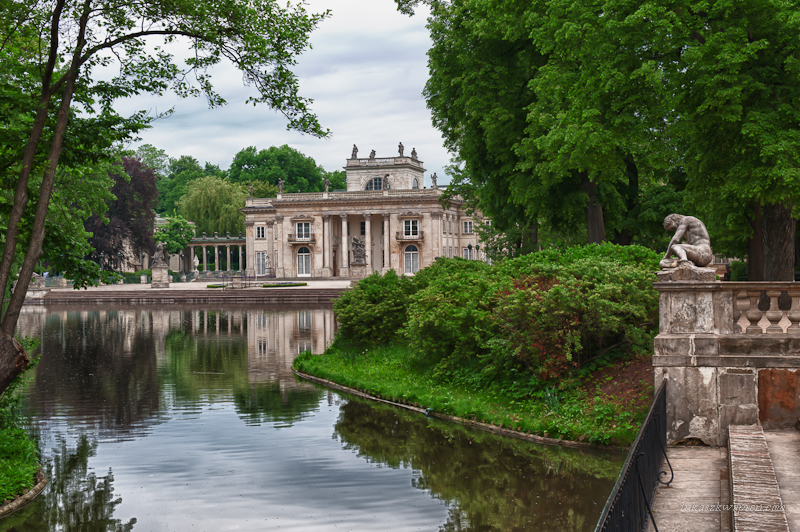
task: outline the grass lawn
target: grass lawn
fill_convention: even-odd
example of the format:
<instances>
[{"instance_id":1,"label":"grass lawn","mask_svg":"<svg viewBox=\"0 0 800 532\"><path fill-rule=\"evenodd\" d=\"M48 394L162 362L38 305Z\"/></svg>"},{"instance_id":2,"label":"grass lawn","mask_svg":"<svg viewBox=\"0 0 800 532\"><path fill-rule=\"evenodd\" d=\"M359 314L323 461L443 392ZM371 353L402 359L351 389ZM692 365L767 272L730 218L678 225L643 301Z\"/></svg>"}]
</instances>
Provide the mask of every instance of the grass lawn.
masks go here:
<instances>
[{"instance_id":1,"label":"grass lawn","mask_svg":"<svg viewBox=\"0 0 800 532\"><path fill-rule=\"evenodd\" d=\"M35 484L34 475L39 468L38 457L38 448L36 442L30 439L24 429L16 427L0 429L0 504L13 499L29 490Z\"/></svg>"},{"instance_id":2,"label":"grass lawn","mask_svg":"<svg viewBox=\"0 0 800 532\"><path fill-rule=\"evenodd\" d=\"M648 358L607 367L567 386L562 391L552 387L529 397L512 398L499 387L473 386L434 379L405 345L398 343L367 350L342 345L337 341L323 355L301 354L293 364L297 370L375 395L383 396L396 402L415 403L421 407L462 418L480 421L547 437L604 444L625 445L632 443L652 399L652 369ZM607 379L608 374L630 372L628 377ZM630 379L643 376L637 382Z\"/></svg>"}]
</instances>

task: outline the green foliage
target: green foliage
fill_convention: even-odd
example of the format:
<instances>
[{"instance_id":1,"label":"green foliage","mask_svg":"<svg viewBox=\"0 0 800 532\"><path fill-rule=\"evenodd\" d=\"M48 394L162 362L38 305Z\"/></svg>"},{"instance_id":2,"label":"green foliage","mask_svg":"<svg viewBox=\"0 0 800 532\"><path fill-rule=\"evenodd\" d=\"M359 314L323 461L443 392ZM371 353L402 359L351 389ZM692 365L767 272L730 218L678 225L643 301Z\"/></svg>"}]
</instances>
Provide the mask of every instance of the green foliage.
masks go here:
<instances>
[{"instance_id":1,"label":"green foliage","mask_svg":"<svg viewBox=\"0 0 800 532\"><path fill-rule=\"evenodd\" d=\"M23 493L32 487L34 483L34 475L39 468L38 457L38 444L30 438L22 426L22 420L19 407L21 399L18 390L29 379L26 374L38 364L39 356L35 356L24 372L18 375L0 396L0 504ZM25 350L29 353L38 347L38 339L27 337L19 340Z\"/></svg>"},{"instance_id":2,"label":"green foliage","mask_svg":"<svg viewBox=\"0 0 800 532\"><path fill-rule=\"evenodd\" d=\"M575 246L564 250L550 249L503 261L493 266L482 262L459 259L439 259L410 279L398 278L393 271L382 277L376 272L336 301L335 310L340 325L339 336L343 341L366 346L381 345L401 334L410 349L417 354L417 364L437 379L476 386L492 384L501 387L507 394L523 397L535 392L544 384L569 377L583 364L617 348L629 354L649 352L656 325L658 297L651 285L660 257L658 253L640 246L622 246L606 243L599 245Z\"/></svg>"},{"instance_id":3,"label":"green foliage","mask_svg":"<svg viewBox=\"0 0 800 532\"><path fill-rule=\"evenodd\" d=\"M157 242L166 242L166 249L171 254L180 253L188 244L194 236L194 230L187 220L176 214L167 217L168 222L160 228L156 236Z\"/></svg>"},{"instance_id":4,"label":"green foliage","mask_svg":"<svg viewBox=\"0 0 800 532\"><path fill-rule=\"evenodd\" d=\"M284 192L314 192L323 190L323 181L326 175L330 175L310 157L287 145L278 147L274 146L258 151L255 147L251 146L242 150L235 155L229 171L229 177L233 182L254 184L259 182L272 185L277 187L279 178L285 182ZM256 197L272 197L270 196L256 195Z\"/></svg>"},{"instance_id":5,"label":"green foliage","mask_svg":"<svg viewBox=\"0 0 800 532\"><path fill-rule=\"evenodd\" d=\"M338 335L344 340L361 345L381 345L392 339L405 322L411 285L411 281L405 277L398 277L394 270L389 270L384 276L376 272L358 282L355 288L344 293L335 302L334 309L339 327Z\"/></svg>"},{"instance_id":6,"label":"green foliage","mask_svg":"<svg viewBox=\"0 0 800 532\"><path fill-rule=\"evenodd\" d=\"M216 176L209 176L193 180L187 186L186 193L178 203L178 212L186 219L195 221L197 233L206 232L210 234L217 232L221 234L228 232L235 233L244 232L244 213L240 211L244 206L248 194L244 186Z\"/></svg>"},{"instance_id":7,"label":"green foliage","mask_svg":"<svg viewBox=\"0 0 800 532\"><path fill-rule=\"evenodd\" d=\"M730 265L731 269L730 281L748 281L748 267L746 262L738 261L732 261Z\"/></svg>"}]
</instances>

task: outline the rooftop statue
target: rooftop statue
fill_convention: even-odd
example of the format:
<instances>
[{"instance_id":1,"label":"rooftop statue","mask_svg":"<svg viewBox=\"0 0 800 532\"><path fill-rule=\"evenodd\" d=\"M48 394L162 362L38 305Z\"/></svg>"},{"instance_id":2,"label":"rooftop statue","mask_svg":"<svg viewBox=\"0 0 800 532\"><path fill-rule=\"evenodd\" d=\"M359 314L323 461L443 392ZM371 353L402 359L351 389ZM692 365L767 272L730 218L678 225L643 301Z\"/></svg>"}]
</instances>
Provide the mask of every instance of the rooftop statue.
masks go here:
<instances>
[{"instance_id":1,"label":"rooftop statue","mask_svg":"<svg viewBox=\"0 0 800 532\"><path fill-rule=\"evenodd\" d=\"M373 149L370 153L369 157L370 159L374 159L376 155L376 151Z\"/></svg>"},{"instance_id":2,"label":"rooftop statue","mask_svg":"<svg viewBox=\"0 0 800 532\"><path fill-rule=\"evenodd\" d=\"M438 188L437 181L437 176L436 172L434 172L431 177L432 187L433 189L437 189Z\"/></svg>"},{"instance_id":3,"label":"rooftop statue","mask_svg":"<svg viewBox=\"0 0 800 532\"><path fill-rule=\"evenodd\" d=\"M358 149L356 145L354 143L351 156L352 159L356 159L358 154Z\"/></svg>"},{"instance_id":4,"label":"rooftop statue","mask_svg":"<svg viewBox=\"0 0 800 532\"><path fill-rule=\"evenodd\" d=\"M327 177L325 177L324 182L324 191L328 193L329 189L331 183Z\"/></svg>"},{"instance_id":5,"label":"rooftop statue","mask_svg":"<svg viewBox=\"0 0 800 532\"><path fill-rule=\"evenodd\" d=\"M412 148L411 154L411 158L414 160L417 160L417 153L415 149L416 148Z\"/></svg>"},{"instance_id":6,"label":"rooftop statue","mask_svg":"<svg viewBox=\"0 0 800 532\"><path fill-rule=\"evenodd\" d=\"M404 147L401 141L398 146L399 156L402 157L404 156Z\"/></svg>"},{"instance_id":7,"label":"rooftop statue","mask_svg":"<svg viewBox=\"0 0 800 532\"><path fill-rule=\"evenodd\" d=\"M664 257L660 263L662 269L678 267L682 263L690 262L699 267L705 267L713 261L713 255L710 245L710 237L704 224L695 217L676 214L669 214L664 221L664 228L668 231L675 231ZM683 238L688 243L680 243Z\"/></svg>"},{"instance_id":8,"label":"rooftop statue","mask_svg":"<svg viewBox=\"0 0 800 532\"><path fill-rule=\"evenodd\" d=\"M250 185L249 188L249 197L252 198L253 198L253 185Z\"/></svg>"},{"instance_id":9,"label":"rooftop statue","mask_svg":"<svg viewBox=\"0 0 800 532\"><path fill-rule=\"evenodd\" d=\"M285 180L283 180L280 178L279 177L278 182L279 193L283 193L284 183L285 185Z\"/></svg>"}]
</instances>

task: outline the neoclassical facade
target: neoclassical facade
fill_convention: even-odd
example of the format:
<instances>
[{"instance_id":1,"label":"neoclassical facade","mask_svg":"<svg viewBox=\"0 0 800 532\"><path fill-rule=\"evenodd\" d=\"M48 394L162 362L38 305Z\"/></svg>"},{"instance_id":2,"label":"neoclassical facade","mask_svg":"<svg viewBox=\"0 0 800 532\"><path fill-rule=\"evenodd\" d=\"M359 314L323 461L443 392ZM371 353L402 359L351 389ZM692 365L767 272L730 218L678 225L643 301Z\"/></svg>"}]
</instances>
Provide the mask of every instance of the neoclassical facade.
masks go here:
<instances>
[{"instance_id":1,"label":"neoclassical facade","mask_svg":"<svg viewBox=\"0 0 800 532\"><path fill-rule=\"evenodd\" d=\"M361 278L375 271L385 272L392 268L400 274L412 275L439 257L462 257L475 260L483 258L474 226L478 221L465 214L463 201L454 198L446 209L438 202L442 192L434 183L430 189L424 186L424 166L413 150L411 156L403 156L401 147L399 156L386 158L358 158L355 146L353 156L346 161L347 190L312 193L280 193L274 198L249 198L244 209L246 229L246 268L249 275L274 275L278 278L313 277Z\"/></svg>"}]
</instances>

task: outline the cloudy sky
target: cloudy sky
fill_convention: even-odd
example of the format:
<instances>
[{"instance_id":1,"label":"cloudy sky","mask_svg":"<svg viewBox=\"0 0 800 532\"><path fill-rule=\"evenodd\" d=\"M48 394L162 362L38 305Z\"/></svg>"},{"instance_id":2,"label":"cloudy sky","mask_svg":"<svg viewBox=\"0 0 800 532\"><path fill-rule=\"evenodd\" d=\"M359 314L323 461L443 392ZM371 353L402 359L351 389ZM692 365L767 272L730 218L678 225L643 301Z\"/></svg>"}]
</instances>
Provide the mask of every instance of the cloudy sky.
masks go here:
<instances>
[{"instance_id":1,"label":"cloudy sky","mask_svg":"<svg viewBox=\"0 0 800 532\"><path fill-rule=\"evenodd\" d=\"M366 157L373 148L379 157L397 155L397 144L402 141L408 154L415 147L426 168L426 186L430 186L429 175L436 171L440 177L450 158L438 131L433 128L422 93L427 77L427 53L430 43L426 24L427 10L419 10L413 18L399 13L393 0L307 0L307 9L311 12L332 11L311 36L312 48L303 54L295 71L299 79L301 95L314 99L313 109L323 126L332 132L330 139L319 139L287 130L284 117L265 106L254 107L243 104L254 90L243 85L241 76L235 68L225 65L211 71L215 88L229 103L221 108L209 109L205 98L181 99L170 94L162 97L140 97L119 103L118 109L124 113L144 108L156 113L174 107L174 113L170 118L156 121L153 128L141 134L142 141L163 149L172 157L187 155L228 168L235 153L251 144L259 149L286 144L312 157L328 171L340 169L356 143L360 156Z\"/></svg>"}]
</instances>

